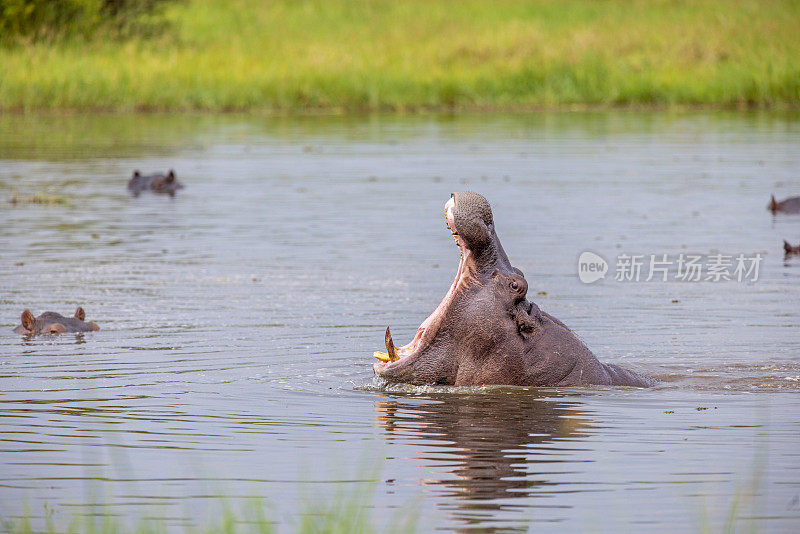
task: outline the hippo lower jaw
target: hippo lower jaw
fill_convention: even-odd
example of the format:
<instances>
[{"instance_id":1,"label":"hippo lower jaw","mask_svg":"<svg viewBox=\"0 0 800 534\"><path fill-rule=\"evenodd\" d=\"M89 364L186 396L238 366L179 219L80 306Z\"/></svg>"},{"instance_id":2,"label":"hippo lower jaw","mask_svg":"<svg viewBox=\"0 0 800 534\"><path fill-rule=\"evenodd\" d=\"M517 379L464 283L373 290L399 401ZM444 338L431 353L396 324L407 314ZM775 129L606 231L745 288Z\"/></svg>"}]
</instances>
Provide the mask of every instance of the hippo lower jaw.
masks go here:
<instances>
[{"instance_id":1,"label":"hippo lower jaw","mask_svg":"<svg viewBox=\"0 0 800 534\"><path fill-rule=\"evenodd\" d=\"M471 264L471 253L455 229L453 211L454 201L452 197L446 204L444 209L446 225L453 235L460 252L460 259L454 281L446 294L434 311L419 326L412 341L406 345L395 348L389 327L387 327L385 341L387 352L377 351L372 355L380 361L374 364L373 369L380 376L397 367L408 358L419 357L430 345L442 325L443 320L456 295L467 283L471 276L469 265Z\"/></svg>"}]
</instances>

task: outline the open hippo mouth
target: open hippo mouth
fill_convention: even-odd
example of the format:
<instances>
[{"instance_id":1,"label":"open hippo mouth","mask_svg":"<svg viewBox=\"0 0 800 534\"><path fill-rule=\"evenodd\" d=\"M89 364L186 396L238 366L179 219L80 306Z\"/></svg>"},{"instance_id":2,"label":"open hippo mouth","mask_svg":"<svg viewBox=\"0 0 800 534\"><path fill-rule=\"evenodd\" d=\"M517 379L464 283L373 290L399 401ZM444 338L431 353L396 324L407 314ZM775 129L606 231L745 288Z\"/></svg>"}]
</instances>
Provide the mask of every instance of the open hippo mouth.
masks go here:
<instances>
[{"instance_id":1,"label":"open hippo mouth","mask_svg":"<svg viewBox=\"0 0 800 534\"><path fill-rule=\"evenodd\" d=\"M498 273L514 276L527 288L520 271L512 267L495 232L491 208L484 197L474 192L466 191L452 194L444 207L446 225L453 235L460 252L460 259L454 280L446 294L434 311L420 325L412 341L405 346L395 347L388 327L385 336L386 352L375 352L374 356L379 360L374 366L374 371L379 375L390 380L420 383L452 383L459 371L459 360L455 356L460 350L459 345L465 339L472 337L467 330L478 323L486 324L485 320L495 316L495 309L475 309L482 304L488 304L488 300L481 290L489 286Z\"/></svg>"},{"instance_id":2,"label":"open hippo mouth","mask_svg":"<svg viewBox=\"0 0 800 534\"><path fill-rule=\"evenodd\" d=\"M442 324L444 318L456 295L468 282L471 269L467 266L472 266L470 251L456 229L454 211L456 195L451 193L451 197L444 206L444 211L447 228L451 231L460 252L460 259L454 280L445 296L436 308L419 326L413 339L409 344L395 348L389 327L387 327L385 337L386 352L376 351L373 356L381 361L375 364L374 369L379 375L383 374L389 366L395 365L400 360L420 353L431 344Z\"/></svg>"}]
</instances>

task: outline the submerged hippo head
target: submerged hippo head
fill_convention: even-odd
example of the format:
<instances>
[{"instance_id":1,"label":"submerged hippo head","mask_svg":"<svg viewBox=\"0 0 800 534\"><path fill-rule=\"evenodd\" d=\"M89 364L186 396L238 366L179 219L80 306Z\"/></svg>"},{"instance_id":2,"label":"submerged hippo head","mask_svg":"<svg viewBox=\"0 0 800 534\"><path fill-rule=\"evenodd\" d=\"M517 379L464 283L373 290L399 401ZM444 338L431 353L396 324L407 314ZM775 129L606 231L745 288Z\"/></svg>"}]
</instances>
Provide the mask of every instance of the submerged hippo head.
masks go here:
<instances>
[{"instance_id":1,"label":"submerged hippo head","mask_svg":"<svg viewBox=\"0 0 800 534\"><path fill-rule=\"evenodd\" d=\"M387 351L374 353L380 361L374 365L375 373L389 380L417 384L476 385L481 384L542 385L609 384L639 386L652 385L654 381L613 365L602 365L569 328L526 299L528 285L521 271L511 265L496 233L490 205L482 195L468 191L452 194L445 206L445 218L459 248L461 257L454 282L437 308L419 327L413 340L407 346L395 347L388 328L385 339Z\"/></svg>"},{"instance_id":2,"label":"submerged hippo head","mask_svg":"<svg viewBox=\"0 0 800 534\"><path fill-rule=\"evenodd\" d=\"M773 194L767 207L774 215L780 212L793 214L800 213L800 197L790 197L778 202Z\"/></svg>"},{"instance_id":3,"label":"submerged hippo head","mask_svg":"<svg viewBox=\"0 0 800 534\"><path fill-rule=\"evenodd\" d=\"M174 195L177 190L183 188L183 184L177 181L175 173L171 168L166 175L159 173L143 175L136 169L128 183L128 188L134 196L137 196L143 191L148 189L155 193Z\"/></svg>"},{"instance_id":4,"label":"submerged hippo head","mask_svg":"<svg viewBox=\"0 0 800 534\"><path fill-rule=\"evenodd\" d=\"M175 194L173 193L184 186L181 183L177 181L174 171L170 169L167 175L154 175L150 184L152 190L157 193L162 193Z\"/></svg>"},{"instance_id":5,"label":"submerged hippo head","mask_svg":"<svg viewBox=\"0 0 800 534\"><path fill-rule=\"evenodd\" d=\"M85 322L85 311L78 306L73 317L67 317L55 312L44 312L38 317L34 317L32 313L28 310L24 310L21 316L21 324L14 329L14 332L21 334L55 334L96 331L100 328L93 322Z\"/></svg>"}]
</instances>

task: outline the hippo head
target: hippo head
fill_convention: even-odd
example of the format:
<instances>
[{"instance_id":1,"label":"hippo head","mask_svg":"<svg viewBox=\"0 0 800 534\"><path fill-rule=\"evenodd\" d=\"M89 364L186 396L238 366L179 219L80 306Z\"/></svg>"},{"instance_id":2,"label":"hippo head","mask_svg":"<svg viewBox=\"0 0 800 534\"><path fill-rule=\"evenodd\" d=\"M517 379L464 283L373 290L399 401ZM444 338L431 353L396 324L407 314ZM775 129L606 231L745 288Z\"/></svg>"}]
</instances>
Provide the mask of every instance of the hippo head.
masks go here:
<instances>
[{"instance_id":1,"label":"hippo head","mask_svg":"<svg viewBox=\"0 0 800 534\"><path fill-rule=\"evenodd\" d=\"M14 332L21 334L58 334L70 332L79 332L96 331L100 328L93 322L85 322L85 311L79 306L75 312L73 317L66 317L54 312L44 312L38 317L34 317L32 313L27 309L22 312L21 319L21 325L15 328Z\"/></svg>"},{"instance_id":2,"label":"hippo head","mask_svg":"<svg viewBox=\"0 0 800 534\"><path fill-rule=\"evenodd\" d=\"M150 186L153 191L159 193L166 193L172 195L179 189L183 188L182 184L176 180L176 176L174 171L170 169L167 175L157 175L152 180Z\"/></svg>"},{"instance_id":3,"label":"hippo head","mask_svg":"<svg viewBox=\"0 0 800 534\"><path fill-rule=\"evenodd\" d=\"M461 256L454 282L437 308L419 327L413 340L407 346L395 347L388 328L386 334L387 353L377 352L374 356L381 360L374 365L375 372L388 380L420 384L507 383L522 382L520 361L526 350L526 341L541 320L538 308L526 300L527 284L522 272L511 265L496 233L491 208L485 198L479 194L467 191L453 194L444 207L447 226L453 234Z\"/></svg>"}]
</instances>

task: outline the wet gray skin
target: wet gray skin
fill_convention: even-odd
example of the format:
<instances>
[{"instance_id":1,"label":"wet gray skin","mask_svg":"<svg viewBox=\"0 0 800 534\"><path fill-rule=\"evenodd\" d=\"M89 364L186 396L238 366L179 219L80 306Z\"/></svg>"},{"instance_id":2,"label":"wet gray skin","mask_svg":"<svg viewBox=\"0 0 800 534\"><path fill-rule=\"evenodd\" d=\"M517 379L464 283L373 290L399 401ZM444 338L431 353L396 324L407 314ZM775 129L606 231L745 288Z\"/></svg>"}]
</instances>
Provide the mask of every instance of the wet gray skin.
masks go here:
<instances>
[{"instance_id":1,"label":"wet gray skin","mask_svg":"<svg viewBox=\"0 0 800 534\"><path fill-rule=\"evenodd\" d=\"M773 214L778 212L787 213L800 213L800 197L791 197L787 198L782 201L777 201L774 195L772 195L769 203L767 209L773 212Z\"/></svg>"},{"instance_id":2,"label":"wet gray skin","mask_svg":"<svg viewBox=\"0 0 800 534\"><path fill-rule=\"evenodd\" d=\"M453 194L445 206L446 219L462 254L455 281L439 306L421 325L411 343L395 348L388 328L386 337L387 353L375 353L380 360L374 367L375 372L387 380L414 384L471 385L495 384L540 386L609 385L647 387L656 384L656 380L613 365L601 363L574 333L560 321L540 309L526 298L528 285L521 271L512 266L495 231L491 209L485 197L468 191Z\"/></svg>"},{"instance_id":3,"label":"wet gray skin","mask_svg":"<svg viewBox=\"0 0 800 534\"><path fill-rule=\"evenodd\" d=\"M67 317L55 312L45 312L36 318L28 309L24 310L21 316L21 324L14 329L14 333L31 335L42 334L52 334L86 332L99 330L99 326L92 322L85 322L85 311L78 306L73 317Z\"/></svg>"},{"instance_id":4,"label":"wet gray skin","mask_svg":"<svg viewBox=\"0 0 800 534\"><path fill-rule=\"evenodd\" d=\"M172 169L165 175L160 173L156 173L148 175L143 175L136 169L128 183L128 188L134 196L138 196L142 191L149 190L155 193L174 195L177 190L183 188L183 184L177 181L175 173Z\"/></svg>"}]
</instances>

